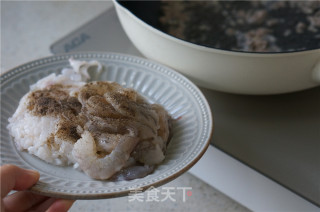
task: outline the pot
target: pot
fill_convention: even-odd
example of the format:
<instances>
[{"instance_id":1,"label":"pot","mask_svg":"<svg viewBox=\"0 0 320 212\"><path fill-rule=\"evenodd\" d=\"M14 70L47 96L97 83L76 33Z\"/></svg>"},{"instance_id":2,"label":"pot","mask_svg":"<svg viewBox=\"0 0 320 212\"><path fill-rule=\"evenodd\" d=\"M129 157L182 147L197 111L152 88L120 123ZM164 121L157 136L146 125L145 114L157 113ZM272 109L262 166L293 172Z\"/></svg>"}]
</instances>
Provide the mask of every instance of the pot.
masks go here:
<instances>
[{"instance_id":1,"label":"pot","mask_svg":"<svg viewBox=\"0 0 320 212\"><path fill-rule=\"evenodd\" d=\"M129 38L139 51L146 57L171 67L185 75L198 85L207 88L232 93L258 95L277 94L292 92L314 87L320 85L320 49L283 53L257 53L239 52L217 49L198 45L176 38L153 27L142 19L134 14L137 12L131 10L139 8L144 10L143 14L148 17L157 15L154 11L154 3L146 1L141 1L138 6L130 8L115 0L113 0L116 11L123 28ZM151 21L157 17L151 17Z\"/></svg>"}]
</instances>

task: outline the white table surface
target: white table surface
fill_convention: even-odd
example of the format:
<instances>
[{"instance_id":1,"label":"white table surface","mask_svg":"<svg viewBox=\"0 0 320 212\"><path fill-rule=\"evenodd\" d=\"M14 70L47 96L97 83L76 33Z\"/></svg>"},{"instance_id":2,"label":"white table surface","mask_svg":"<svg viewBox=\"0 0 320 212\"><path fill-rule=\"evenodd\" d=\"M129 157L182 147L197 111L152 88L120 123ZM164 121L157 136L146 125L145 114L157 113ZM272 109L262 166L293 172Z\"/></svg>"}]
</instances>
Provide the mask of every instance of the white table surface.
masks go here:
<instances>
[{"instance_id":1,"label":"white table surface","mask_svg":"<svg viewBox=\"0 0 320 212\"><path fill-rule=\"evenodd\" d=\"M97 2L93 1L41 1L17 1L13 2L5 1L1 1L1 73L5 72L16 66L32 60L51 55L49 50L49 46L60 38L88 21L111 6L112 2L101 1ZM176 195L177 202L169 200L162 202L129 202L127 197L102 200L78 200L72 207L70 211L191 211L216 211L220 212L243 211L250 211L222 193L187 172L175 180L161 187L192 187L192 196L187 198L186 202L182 201L181 195Z\"/></svg>"}]
</instances>

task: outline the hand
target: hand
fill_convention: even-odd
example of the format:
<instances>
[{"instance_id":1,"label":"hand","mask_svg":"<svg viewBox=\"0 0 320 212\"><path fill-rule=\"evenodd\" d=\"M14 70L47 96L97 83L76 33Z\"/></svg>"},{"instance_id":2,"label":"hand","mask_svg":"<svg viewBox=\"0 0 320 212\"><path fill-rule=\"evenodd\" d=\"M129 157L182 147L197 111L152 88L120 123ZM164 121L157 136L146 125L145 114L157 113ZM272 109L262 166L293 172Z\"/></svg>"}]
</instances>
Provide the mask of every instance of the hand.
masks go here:
<instances>
[{"instance_id":1,"label":"hand","mask_svg":"<svg viewBox=\"0 0 320 212\"><path fill-rule=\"evenodd\" d=\"M4 165L0 167L1 195L1 212L8 212L31 211L40 212L44 211L51 212L66 212L72 205L74 201L72 200L67 200L52 198L32 193L26 190L36 183L39 179L40 175L37 171L23 169L13 165ZM16 190L18 191L8 196L6 195L12 190Z\"/></svg>"}]
</instances>

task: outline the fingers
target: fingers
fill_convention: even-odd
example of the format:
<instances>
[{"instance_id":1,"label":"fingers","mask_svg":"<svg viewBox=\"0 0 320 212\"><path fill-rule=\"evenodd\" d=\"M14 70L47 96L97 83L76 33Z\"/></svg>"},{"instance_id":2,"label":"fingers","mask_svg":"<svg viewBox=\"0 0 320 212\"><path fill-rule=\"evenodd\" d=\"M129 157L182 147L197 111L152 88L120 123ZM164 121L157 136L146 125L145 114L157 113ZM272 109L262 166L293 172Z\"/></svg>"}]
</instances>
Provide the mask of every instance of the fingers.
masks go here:
<instances>
[{"instance_id":1,"label":"fingers","mask_svg":"<svg viewBox=\"0 0 320 212\"><path fill-rule=\"evenodd\" d=\"M20 191L6 197L5 197L3 201L6 211L25 211L30 208L46 200L47 199L49 199L49 197L47 197L31 193L32 192L24 191Z\"/></svg>"},{"instance_id":2,"label":"fingers","mask_svg":"<svg viewBox=\"0 0 320 212\"><path fill-rule=\"evenodd\" d=\"M56 200L55 198L49 198L39 204L29 209L28 211L39 212L43 212L47 210Z\"/></svg>"},{"instance_id":3,"label":"fingers","mask_svg":"<svg viewBox=\"0 0 320 212\"><path fill-rule=\"evenodd\" d=\"M50 212L67 212L70 208L74 202L74 200L67 200L51 198L31 193L32 192L24 191L20 191L8 196L3 200L3 204L5 209L5 211L28 211L41 212L45 211Z\"/></svg>"},{"instance_id":4,"label":"fingers","mask_svg":"<svg viewBox=\"0 0 320 212\"><path fill-rule=\"evenodd\" d=\"M1 167L0 168L1 194L1 198L5 197L11 190L24 190L29 188L33 185L38 181L40 176L38 172L31 170L29 170L23 169L13 165L5 165Z\"/></svg>"},{"instance_id":5,"label":"fingers","mask_svg":"<svg viewBox=\"0 0 320 212\"><path fill-rule=\"evenodd\" d=\"M36 206L31 208L30 211L39 212L44 212L42 211L51 212L67 212L74 202L74 200L66 200L51 198L48 199Z\"/></svg>"},{"instance_id":6,"label":"fingers","mask_svg":"<svg viewBox=\"0 0 320 212\"><path fill-rule=\"evenodd\" d=\"M52 205L46 212L67 212L73 204L74 202L74 200L67 200L59 199L55 201Z\"/></svg>"},{"instance_id":7,"label":"fingers","mask_svg":"<svg viewBox=\"0 0 320 212\"><path fill-rule=\"evenodd\" d=\"M66 200L51 198L39 195L26 191L20 191L8 196L6 195L12 190L24 190L29 188L33 185L38 181L40 176L38 172L30 170L23 169L13 165L5 165L0 167L1 195L3 202L1 202L1 211L5 208L6 211L23 211L27 210L32 209L32 211L36 211L61 212L67 212L74 202L74 200Z\"/></svg>"}]
</instances>

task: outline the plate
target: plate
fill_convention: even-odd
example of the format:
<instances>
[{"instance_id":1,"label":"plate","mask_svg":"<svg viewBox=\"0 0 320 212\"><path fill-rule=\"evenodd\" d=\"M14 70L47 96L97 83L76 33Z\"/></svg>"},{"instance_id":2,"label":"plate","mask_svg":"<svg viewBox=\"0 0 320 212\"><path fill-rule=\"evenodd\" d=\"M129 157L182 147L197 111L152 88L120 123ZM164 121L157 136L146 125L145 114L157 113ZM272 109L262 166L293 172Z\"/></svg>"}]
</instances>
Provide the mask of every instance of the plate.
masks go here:
<instances>
[{"instance_id":1,"label":"plate","mask_svg":"<svg viewBox=\"0 0 320 212\"><path fill-rule=\"evenodd\" d=\"M157 63L144 59L128 55L113 53L89 52L84 53L75 53L52 56L27 63L11 70L1 76L1 143L0 164L13 164L25 168L40 171L40 181L29 190L33 192L54 197L72 199L95 199L108 198L128 195L134 188L143 190L161 185L174 179L192 167L201 157L208 147L211 137L213 125L210 108L205 98L201 92L190 80L171 69ZM49 164L34 156L17 150L7 130L8 119L15 111L22 96L29 91L29 86L38 80L52 73L59 73L64 68L69 66L68 58L72 58L80 60L97 60L105 67L101 73L92 75L92 80L107 81L115 81L125 87L133 88L146 98L151 103L158 103L164 106L169 113L175 120L173 124L173 137L168 147L165 160L157 166L154 172L146 177L129 181L120 181L116 182L96 180L92 179L85 174L70 167L61 167Z\"/></svg>"}]
</instances>

